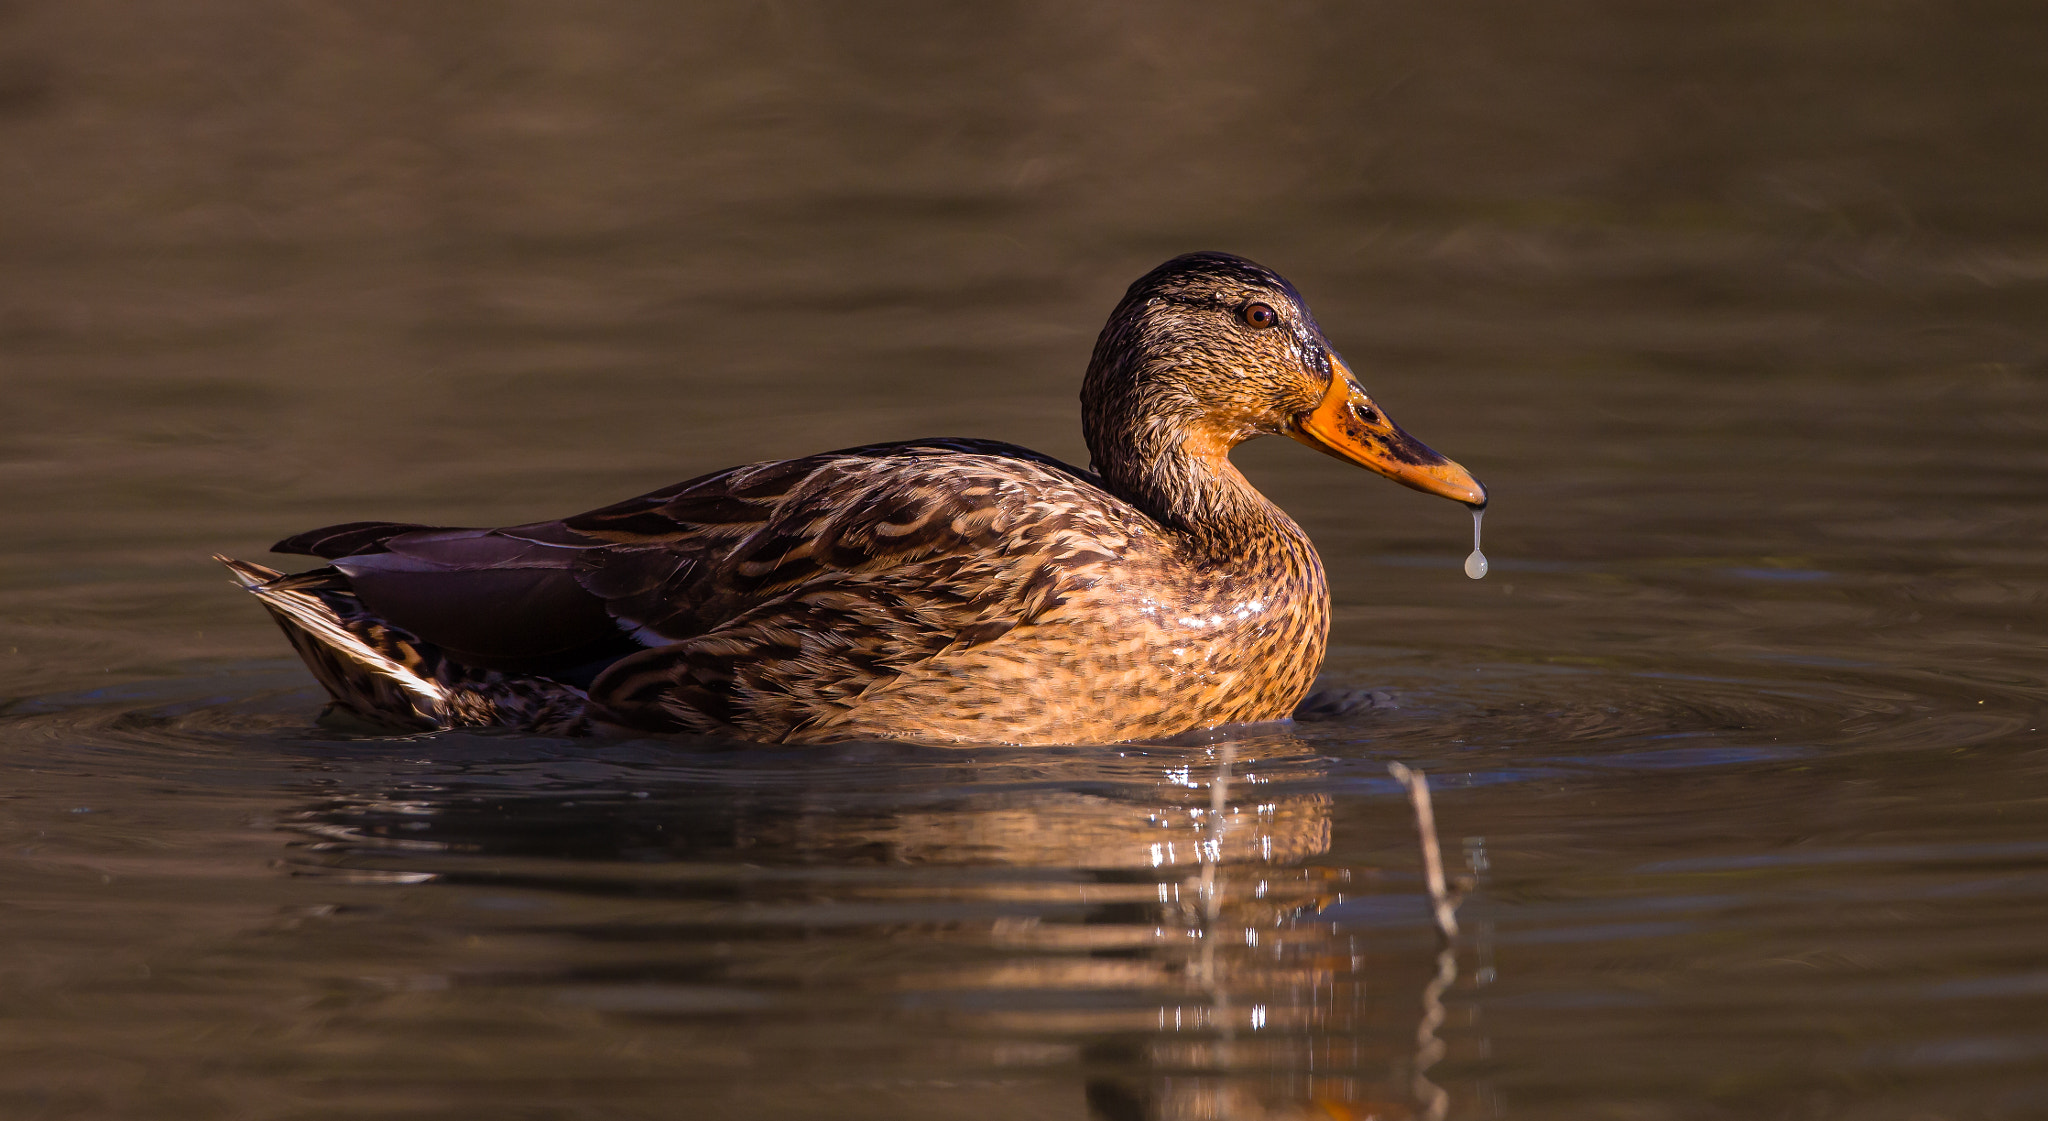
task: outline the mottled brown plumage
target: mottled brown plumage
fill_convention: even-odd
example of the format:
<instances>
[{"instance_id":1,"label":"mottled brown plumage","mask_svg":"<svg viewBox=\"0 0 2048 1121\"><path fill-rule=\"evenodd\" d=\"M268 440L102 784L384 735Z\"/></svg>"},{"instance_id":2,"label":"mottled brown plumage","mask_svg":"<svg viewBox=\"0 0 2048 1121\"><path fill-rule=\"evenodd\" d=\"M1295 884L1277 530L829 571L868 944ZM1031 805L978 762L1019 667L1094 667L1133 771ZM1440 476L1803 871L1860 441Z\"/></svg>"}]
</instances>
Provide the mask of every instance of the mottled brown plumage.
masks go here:
<instances>
[{"instance_id":1,"label":"mottled brown plumage","mask_svg":"<svg viewBox=\"0 0 2048 1121\"><path fill-rule=\"evenodd\" d=\"M236 575L267 604L339 706L407 727L508 726L568 734L611 728L712 733L794 743L873 738L1039 744L1156 738L1214 725L1286 718L1306 692L1324 654L1329 606L1322 565L1306 535L1229 464L1229 449L1254 436L1283 433L1421 488L1480 505L1485 494L1463 469L1429 451L1376 412L1286 280L1242 258L1202 253L1172 260L1133 284L1099 338L1082 394L1092 473L1006 443L948 439L886 444L732 468L573 518L495 530L436 529L399 523L350 523L286 539L276 550L328 558L334 566L288 577L235 561Z\"/></svg>"}]
</instances>

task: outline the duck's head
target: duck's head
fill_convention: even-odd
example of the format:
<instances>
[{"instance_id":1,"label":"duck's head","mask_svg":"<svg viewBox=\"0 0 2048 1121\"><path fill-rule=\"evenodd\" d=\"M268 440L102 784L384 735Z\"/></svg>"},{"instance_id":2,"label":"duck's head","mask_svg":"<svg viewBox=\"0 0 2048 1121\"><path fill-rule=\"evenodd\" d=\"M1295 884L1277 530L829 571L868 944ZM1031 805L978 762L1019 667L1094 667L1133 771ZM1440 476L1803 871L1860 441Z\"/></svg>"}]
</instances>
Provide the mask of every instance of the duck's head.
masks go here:
<instances>
[{"instance_id":1,"label":"duck's head","mask_svg":"<svg viewBox=\"0 0 2048 1121\"><path fill-rule=\"evenodd\" d=\"M1324 336L1302 298L1288 281L1256 263L1225 253L1195 253L1169 260L1134 283L1114 310L1098 341L1082 394L1087 439L1098 470L1113 480L1147 470L1146 458L1182 453L1217 466L1235 445L1257 436L1281 434L1413 488L1482 508L1488 492L1468 471L1410 436L1375 403Z\"/></svg>"}]
</instances>

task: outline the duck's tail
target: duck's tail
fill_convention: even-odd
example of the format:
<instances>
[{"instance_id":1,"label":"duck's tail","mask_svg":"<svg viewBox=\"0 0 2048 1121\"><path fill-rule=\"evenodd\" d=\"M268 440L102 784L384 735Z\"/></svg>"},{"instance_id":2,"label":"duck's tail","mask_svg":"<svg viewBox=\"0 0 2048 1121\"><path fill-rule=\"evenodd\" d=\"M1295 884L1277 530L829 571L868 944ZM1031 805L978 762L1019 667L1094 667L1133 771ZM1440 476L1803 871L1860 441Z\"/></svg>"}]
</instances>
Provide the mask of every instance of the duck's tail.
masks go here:
<instances>
[{"instance_id":1,"label":"duck's tail","mask_svg":"<svg viewBox=\"0 0 2048 1121\"><path fill-rule=\"evenodd\" d=\"M292 575L216 554L242 587L258 597L335 702L361 718L416 730L435 730L462 727L510 727L555 734L586 734L591 730L583 691L554 681L476 669L451 660L437 648L375 617L361 604L344 573L330 567Z\"/></svg>"}]
</instances>

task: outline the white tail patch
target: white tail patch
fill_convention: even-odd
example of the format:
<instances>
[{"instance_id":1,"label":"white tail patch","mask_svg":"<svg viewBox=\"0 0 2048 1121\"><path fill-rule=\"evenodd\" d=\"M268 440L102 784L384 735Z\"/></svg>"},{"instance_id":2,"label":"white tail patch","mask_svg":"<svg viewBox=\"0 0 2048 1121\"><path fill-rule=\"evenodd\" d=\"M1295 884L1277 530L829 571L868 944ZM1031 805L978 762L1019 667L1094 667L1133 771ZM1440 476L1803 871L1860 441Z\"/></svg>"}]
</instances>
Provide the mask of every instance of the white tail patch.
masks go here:
<instances>
[{"instance_id":1,"label":"white tail patch","mask_svg":"<svg viewBox=\"0 0 2048 1121\"><path fill-rule=\"evenodd\" d=\"M447 689L420 676L352 634L318 598L303 592L268 587L269 582L284 574L263 567L216 554L215 559L227 566L241 585L322 644L372 672L385 677L432 705L435 712L446 712L450 697Z\"/></svg>"}]
</instances>

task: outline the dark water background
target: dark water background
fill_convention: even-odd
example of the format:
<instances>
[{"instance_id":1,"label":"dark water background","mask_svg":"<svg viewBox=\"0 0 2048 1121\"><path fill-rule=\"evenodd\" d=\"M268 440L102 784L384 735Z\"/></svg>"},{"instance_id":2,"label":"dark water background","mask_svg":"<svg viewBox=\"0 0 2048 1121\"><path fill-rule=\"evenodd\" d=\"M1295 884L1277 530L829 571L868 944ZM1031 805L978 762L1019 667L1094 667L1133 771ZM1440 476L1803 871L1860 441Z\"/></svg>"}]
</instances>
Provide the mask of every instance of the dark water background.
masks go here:
<instances>
[{"instance_id":1,"label":"dark water background","mask_svg":"<svg viewBox=\"0 0 2048 1121\"><path fill-rule=\"evenodd\" d=\"M6 1118L1845 1118L1910 1120L2048 1117L2048 304L2048 9L2017 3L901 5L14 3L0 9L0 1108ZM356 517L486 525L562 515L732 463L932 433L1001 437L1083 460L1074 397L1095 331L1125 284L1165 256L1206 247L1242 252L1289 274L1379 400L1492 486L1486 582L1464 579L1465 513L1276 440L1242 449L1238 462L1318 540L1338 604L1326 686L1378 693L1370 710L1240 742L1179 748L742 750L705 742L352 737L314 724L321 697L258 608L204 558ZM1451 863L1477 880L1444 987L1393 759L1430 771Z\"/></svg>"}]
</instances>

